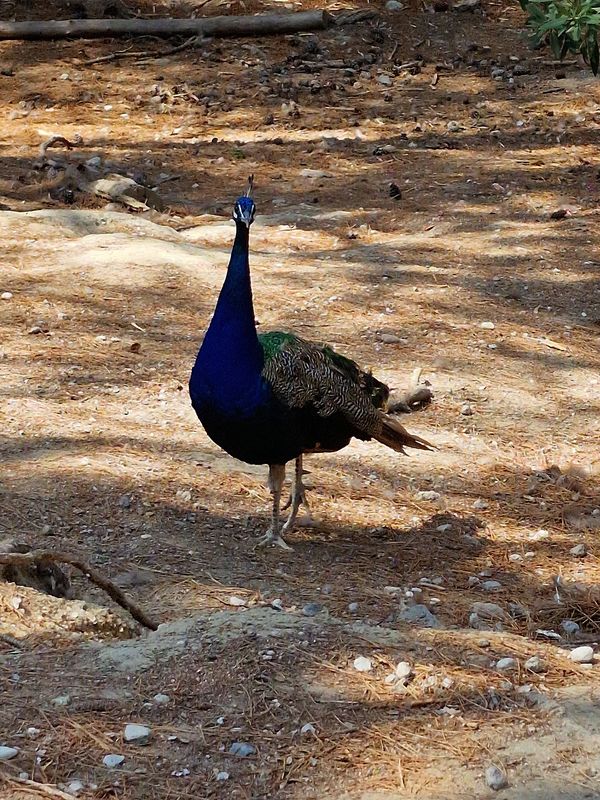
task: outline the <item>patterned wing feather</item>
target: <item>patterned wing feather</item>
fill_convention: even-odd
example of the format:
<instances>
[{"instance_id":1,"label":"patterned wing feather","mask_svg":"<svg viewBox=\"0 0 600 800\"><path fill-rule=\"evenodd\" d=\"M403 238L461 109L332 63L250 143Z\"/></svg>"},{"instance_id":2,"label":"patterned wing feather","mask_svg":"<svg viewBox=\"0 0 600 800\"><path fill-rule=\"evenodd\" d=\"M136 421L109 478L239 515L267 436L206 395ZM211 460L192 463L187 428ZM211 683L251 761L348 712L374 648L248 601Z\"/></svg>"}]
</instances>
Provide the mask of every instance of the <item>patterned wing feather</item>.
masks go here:
<instances>
[{"instance_id":1,"label":"patterned wing feather","mask_svg":"<svg viewBox=\"0 0 600 800\"><path fill-rule=\"evenodd\" d=\"M329 347L312 343L290 334L272 333L259 336L265 356L263 375L269 382L276 397L291 408L304 408L310 405L320 417L325 418L341 413L360 438L375 438L400 452L406 446L430 449L428 443L410 434L398 423L384 412L390 389L369 373L361 370L355 362L337 353Z\"/></svg>"}]
</instances>

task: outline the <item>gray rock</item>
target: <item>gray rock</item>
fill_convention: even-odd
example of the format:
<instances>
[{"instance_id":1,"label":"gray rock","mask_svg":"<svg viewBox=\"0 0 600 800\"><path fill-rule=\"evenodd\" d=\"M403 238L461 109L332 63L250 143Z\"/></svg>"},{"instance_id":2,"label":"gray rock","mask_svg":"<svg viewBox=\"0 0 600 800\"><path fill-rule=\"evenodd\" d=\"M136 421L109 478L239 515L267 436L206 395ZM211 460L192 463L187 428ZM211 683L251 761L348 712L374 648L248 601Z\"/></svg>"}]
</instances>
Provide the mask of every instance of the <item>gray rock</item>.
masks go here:
<instances>
[{"instance_id":1,"label":"gray rock","mask_svg":"<svg viewBox=\"0 0 600 800\"><path fill-rule=\"evenodd\" d=\"M401 661L396 665L395 670L395 676L399 679L406 679L410 677L412 673L412 667L410 663L406 661Z\"/></svg>"},{"instance_id":2,"label":"gray rock","mask_svg":"<svg viewBox=\"0 0 600 800\"><path fill-rule=\"evenodd\" d=\"M379 84L386 86L391 86L393 82L391 77L389 75L385 74L380 74L382 75L378 75L376 79Z\"/></svg>"},{"instance_id":3,"label":"gray rock","mask_svg":"<svg viewBox=\"0 0 600 800\"><path fill-rule=\"evenodd\" d=\"M569 657L573 662L581 664L589 664L593 662L594 656L594 651L592 647L587 645L583 645L574 649L569 653Z\"/></svg>"},{"instance_id":4,"label":"gray rock","mask_svg":"<svg viewBox=\"0 0 600 800\"><path fill-rule=\"evenodd\" d=\"M481 4L481 0L456 0L452 7L453 11L460 12L471 12L479 8Z\"/></svg>"},{"instance_id":5,"label":"gray rock","mask_svg":"<svg viewBox=\"0 0 600 800\"><path fill-rule=\"evenodd\" d=\"M61 707L69 705L71 701L70 695L66 694L64 695L58 696L52 699L51 702L53 705Z\"/></svg>"},{"instance_id":6,"label":"gray rock","mask_svg":"<svg viewBox=\"0 0 600 800\"><path fill-rule=\"evenodd\" d=\"M513 68L512 72L514 76L520 76L530 74L530 69L527 65L523 64L516 64Z\"/></svg>"},{"instance_id":7,"label":"gray rock","mask_svg":"<svg viewBox=\"0 0 600 800\"><path fill-rule=\"evenodd\" d=\"M517 602L512 602L508 604L508 609L511 616L516 619L524 619L528 617L529 613L527 608L521 604Z\"/></svg>"},{"instance_id":8,"label":"gray rock","mask_svg":"<svg viewBox=\"0 0 600 800\"><path fill-rule=\"evenodd\" d=\"M548 531L543 529L539 529L539 530L529 533L528 538L531 541L540 541L548 538L550 535Z\"/></svg>"},{"instance_id":9,"label":"gray rock","mask_svg":"<svg viewBox=\"0 0 600 800\"><path fill-rule=\"evenodd\" d=\"M360 672L369 672L372 668L372 662L370 658L362 656L359 656L354 660L353 665L354 669Z\"/></svg>"},{"instance_id":10,"label":"gray rock","mask_svg":"<svg viewBox=\"0 0 600 800\"><path fill-rule=\"evenodd\" d=\"M228 772L224 771L221 771L216 774L216 780L220 782L228 780L230 776Z\"/></svg>"},{"instance_id":11,"label":"gray rock","mask_svg":"<svg viewBox=\"0 0 600 800\"><path fill-rule=\"evenodd\" d=\"M395 334L386 332L382 332L378 334L379 340L384 343L388 344L399 343L406 341L401 337Z\"/></svg>"},{"instance_id":12,"label":"gray rock","mask_svg":"<svg viewBox=\"0 0 600 800\"><path fill-rule=\"evenodd\" d=\"M315 616L320 613L323 609L323 605L319 603L315 602L311 602L304 605L302 610L303 616L311 617Z\"/></svg>"},{"instance_id":13,"label":"gray rock","mask_svg":"<svg viewBox=\"0 0 600 800\"><path fill-rule=\"evenodd\" d=\"M542 673L546 671L546 668L541 658L537 656L532 656L524 662L524 667L529 671L535 673Z\"/></svg>"},{"instance_id":14,"label":"gray rock","mask_svg":"<svg viewBox=\"0 0 600 800\"><path fill-rule=\"evenodd\" d=\"M571 548L569 552L573 556L582 558L586 556L588 552L585 543L580 543Z\"/></svg>"},{"instance_id":15,"label":"gray rock","mask_svg":"<svg viewBox=\"0 0 600 800\"><path fill-rule=\"evenodd\" d=\"M113 769L122 765L125 759L125 756L117 754L107 754L103 759L103 765L110 769Z\"/></svg>"},{"instance_id":16,"label":"gray rock","mask_svg":"<svg viewBox=\"0 0 600 800\"><path fill-rule=\"evenodd\" d=\"M19 749L7 746L0 746L0 761L6 761L11 759L18 755Z\"/></svg>"},{"instance_id":17,"label":"gray rock","mask_svg":"<svg viewBox=\"0 0 600 800\"><path fill-rule=\"evenodd\" d=\"M437 617L423 604L415 604L414 606L410 606L400 611L399 617L404 621L424 627L433 628L441 628L442 626Z\"/></svg>"},{"instance_id":18,"label":"gray rock","mask_svg":"<svg viewBox=\"0 0 600 800\"><path fill-rule=\"evenodd\" d=\"M489 503L483 499L479 499L474 502L472 506L474 510L485 510L489 507Z\"/></svg>"},{"instance_id":19,"label":"gray rock","mask_svg":"<svg viewBox=\"0 0 600 800\"><path fill-rule=\"evenodd\" d=\"M462 415L467 416L472 416L473 414L473 410L470 404L466 403L461 407L460 412Z\"/></svg>"},{"instance_id":20,"label":"gray rock","mask_svg":"<svg viewBox=\"0 0 600 800\"><path fill-rule=\"evenodd\" d=\"M498 791L508 786L508 781L505 774L498 767L491 765L486 769L485 776L486 783L493 791Z\"/></svg>"},{"instance_id":21,"label":"gray rock","mask_svg":"<svg viewBox=\"0 0 600 800\"><path fill-rule=\"evenodd\" d=\"M404 4L395 0L387 0L385 6L386 10L391 12L395 12L400 11L404 9Z\"/></svg>"},{"instance_id":22,"label":"gray rock","mask_svg":"<svg viewBox=\"0 0 600 800\"><path fill-rule=\"evenodd\" d=\"M440 499L441 496L440 493L432 490L426 490L422 491L418 491L415 495L415 499L417 500L434 502Z\"/></svg>"},{"instance_id":23,"label":"gray rock","mask_svg":"<svg viewBox=\"0 0 600 800\"><path fill-rule=\"evenodd\" d=\"M489 592L494 592L501 591L503 587L499 581L493 580L487 580L481 583L481 588Z\"/></svg>"},{"instance_id":24,"label":"gray rock","mask_svg":"<svg viewBox=\"0 0 600 800\"><path fill-rule=\"evenodd\" d=\"M233 742L229 749L229 753L241 757L247 757L256 753L256 747L250 743L244 742L239 742L235 741L237 742Z\"/></svg>"},{"instance_id":25,"label":"gray rock","mask_svg":"<svg viewBox=\"0 0 600 800\"><path fill-rule=\"evenodd\" d=\"M122 508L126 509L130 508L132 504L132 500L130 496L128 495L124 495L120 497L118 501L118 505Z\"/></svg>"},{"instance_id":26,"label":"gray rock","mask_svg":"<svg viewBox=\"0 0 600 800\"><path fill-rule=\"evenodd\" d=\"M354 614L358 612L359 608L359 604L356 602L350 602L348 606L348 610L352 613Z\"/></svg>"},{"instance_id":27,"label":"gray rock","mask_svg":"<svg viewBox=\"0 0 600 800\"><path fill-rule=\"evenodd\" d=\"M72 794L76 795L80 792L85 788L83 782L79 780L75 780L70 782L67 786L68 791Z\"/></svg>"},{"instance_id":28,"label":"gray rock","mask_svg":"<svg viewBox=\"0 0 600 800\"><path fill-rule=\"evenodd\" d=\"M501 659L496 662L495 667L498 671L508 672L509 671L513 671L517 669L518 663L516 659L510 657L506 657Z\"/></svg>"},{"instance_id":29,"label":"gray rock","mask_svg":"<svg viewBox=\"0 0 600 800\"><path fill-rule=\"evenodd\" d=\"M124 736L125 741L143 745L147 743L151 734L151 729L148 727L143 725L132 723L125 725Z\"/></svg>"},{"instance_id":30,"label":"gray rock","mask_svg":"<svg viewBox=\"0 0 600 800\"><path fill-rule=\"evenodd\" d=\"M566 619L561 622L561 627L564 632L568 636L572 636L577 634L580 630L580 625L576 622L570 619Z\"/></svg>"},{"instance_id":31,"label":"gray rock","mask_svg":"<svg viewBox=\"0 0 600 800\"><path fill-rule=\"evenodd\" d=\"M153 700L155 704L162 705L169 703L170 699L171 698L167 695L162 693L157 693L159 694L154 695Z\"/></svg>"},{"instance_id":32,"label":"gray rock","mask_svg":"<svg viewBox=\"0 0 600 800\"><path fill-rule=\"evenodd\" d=\"M471 607L471 612L476 614L483 619L494 620L508 620L508 615L502 607L495 603L483 602L475 602Z\"/></svg>"}]
</instances>

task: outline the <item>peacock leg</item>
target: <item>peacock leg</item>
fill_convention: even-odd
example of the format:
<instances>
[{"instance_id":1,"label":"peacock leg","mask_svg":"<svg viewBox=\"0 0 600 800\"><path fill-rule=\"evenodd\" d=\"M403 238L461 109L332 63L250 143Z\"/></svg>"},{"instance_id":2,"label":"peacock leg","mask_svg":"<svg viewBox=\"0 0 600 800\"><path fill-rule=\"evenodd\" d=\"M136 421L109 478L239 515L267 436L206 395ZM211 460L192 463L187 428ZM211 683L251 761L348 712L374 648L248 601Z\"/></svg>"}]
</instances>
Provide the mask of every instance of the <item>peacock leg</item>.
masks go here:
<instances>
[{"instance_id":1,"label":"peacock leg","mask_svg":"<svg viewBox=\"0 0 600 800\"><path fill-rule=\"evenodd\" d=\"M269 465L269 472L268 485L273 497L272 520L271 526L264 536L261 537L257 543L258 547L275 544L284 549L293 550L284 540L281 536L280 506L282 489L285 478L285 465Z\"/></svg>"},{"instance_id":2,"label":"peacock leg","mask_svg":"<svg viewBox=\"0 0 600 800\"><path fill-rule=\"evenodd\" d=\"M306 495L306 489L303 483L303 457L301 455L297 457L295 464L295 475L293 487L289 502L284 508L291 506L290 514L282 529L283 534L291 531L297 518L298 512L301 504L304 504L308 511L310 517L310 510Z\"/></svg>"}]
</instances>

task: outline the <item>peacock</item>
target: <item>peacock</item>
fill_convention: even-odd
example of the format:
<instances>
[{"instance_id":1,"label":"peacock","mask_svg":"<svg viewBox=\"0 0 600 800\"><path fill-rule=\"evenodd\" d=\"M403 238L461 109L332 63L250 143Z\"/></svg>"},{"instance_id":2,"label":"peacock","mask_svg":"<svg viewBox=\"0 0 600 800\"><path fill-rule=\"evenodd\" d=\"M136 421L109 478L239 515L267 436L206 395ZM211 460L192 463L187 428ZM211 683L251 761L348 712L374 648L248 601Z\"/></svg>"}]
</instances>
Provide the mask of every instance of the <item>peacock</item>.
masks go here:
<instances>
[{"instance_id":1,"label":"peacock","mask_svg":"<svg viewBox=\"0 0 600 800\"><path fill-rule=\"evenodd\" d=\"M272 495L272 516L270 528L258 542L258 546L272 544L291 549L283 536L293 529L301 504L307 505L304 482L303 455L311 453L335 452L345 447L353 437L364 440L374 439L401 453L408 447L423 450L435 449L429 442L408 432L394 417L386 413L390 389L369 372L361 370L355 362L327 346L307 341L292 333L277 331L257 334L255 321L249 264L249 230L255 216L255 204L252 198L253 180L251 175L246 193L235 202L233 210L236 232L227 272L212 319L203 340L190 376L189 389L192 406L211 440L232 456L247 463L269 465L268 485ZM295 460L295 474L289 502L290 512L284 525L281 519L281 500L286 464Z\"/></svg>"}]
</instances>

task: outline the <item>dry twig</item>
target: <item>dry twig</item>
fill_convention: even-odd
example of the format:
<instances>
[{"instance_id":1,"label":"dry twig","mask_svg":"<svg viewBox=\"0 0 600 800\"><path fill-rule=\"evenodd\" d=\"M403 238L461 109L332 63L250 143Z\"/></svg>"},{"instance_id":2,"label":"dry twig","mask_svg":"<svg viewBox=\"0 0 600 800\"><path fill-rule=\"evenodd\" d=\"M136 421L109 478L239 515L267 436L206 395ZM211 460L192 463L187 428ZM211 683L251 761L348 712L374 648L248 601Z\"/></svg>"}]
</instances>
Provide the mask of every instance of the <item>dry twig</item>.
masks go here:
<instances>
[{"instance_id":1,"label":"dry twig","mask_svg":"<svg viewBox=\"0 0 600 800\"><path fill-rule=\"evenodd\" d=\"M145 627L151 630L157 630L158 625L146 615L144 611L125 595L119 587L86 562L73 554L40 550L35 550L29 553L0 553L0 565L14 565L22 567L27 567L44 562L51 563L64 563L76 568L103 590L117 603L128 611L135 620Z\"/></svg>"}]
</instances>

